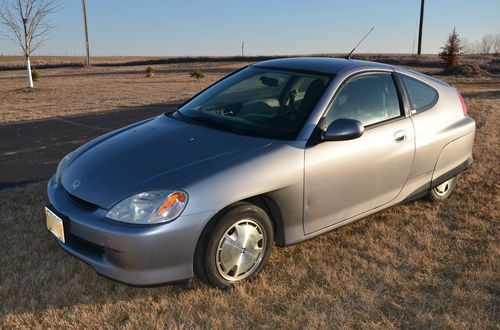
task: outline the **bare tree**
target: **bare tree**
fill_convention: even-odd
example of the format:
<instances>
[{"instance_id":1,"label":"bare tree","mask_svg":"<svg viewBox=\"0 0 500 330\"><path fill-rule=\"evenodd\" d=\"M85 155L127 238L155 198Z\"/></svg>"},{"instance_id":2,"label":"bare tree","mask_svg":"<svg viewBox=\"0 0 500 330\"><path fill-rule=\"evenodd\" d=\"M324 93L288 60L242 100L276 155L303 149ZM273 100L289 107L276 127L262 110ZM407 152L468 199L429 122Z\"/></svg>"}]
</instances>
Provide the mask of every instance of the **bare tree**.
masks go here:
<instances>
[{"instance_id":1,"label":"bare tree","mask_svg":"<svg viewBox=\"0 0 500 330\"><path fill-rule=\"evenodd\" d=\"M486 54L490 53L493 49L495 40L494 39L494 35L490 34L484 36L483 37L480 41L480 53L485 54Z\"/></svg>"},{"instance_id":2,"label":"bare tree","mask_svg":"<svg viewBox=\"0 0 500 330\"><path fill-rule=\"evenodd\" d=\"M493 35L493 52L496 54L500 54L500 33L497 33Z\"/></svg>"},{"instance_id":3,"label":"bare tree","mask_svg":"<svg viewBox=\"0 0 500 330\"><path fill-rule=\"evenodd\" d=\"M33 89L33 81L31 71L30 55L36 50L45 42L52 27L48 21L48 15L56 11L58 7L58 0L0 0L0 24L4 26L8 32L7 36L17 44L19 45L23 52L26 62L28 74L28 86Z\"/></svg>"},{"instance_id":4,"label":"bare tree","mask_svg":"<svg viewBox=\"0 0 500 330\"><path fill-rule=\"evenodd\" d=\"M473 54L474 52L474 46L473 42L472 42L468 39L467 38L463 38L462 41L463 49L463 53L466 54Z\"/></svg>"},{"instance_id":5,"label":"bare tree","mask_svg":"<svg viewBox=\"0 0 500 330\"><path fill-rule=\"evenodd\" d=\"M464 38L462 41L463 49L465 54L489 54L487 53L500 54L500 33L496 33L494 34L488 34L483 36L480 40L472 41L468 39Z\"/></svg>"}]
</instances>

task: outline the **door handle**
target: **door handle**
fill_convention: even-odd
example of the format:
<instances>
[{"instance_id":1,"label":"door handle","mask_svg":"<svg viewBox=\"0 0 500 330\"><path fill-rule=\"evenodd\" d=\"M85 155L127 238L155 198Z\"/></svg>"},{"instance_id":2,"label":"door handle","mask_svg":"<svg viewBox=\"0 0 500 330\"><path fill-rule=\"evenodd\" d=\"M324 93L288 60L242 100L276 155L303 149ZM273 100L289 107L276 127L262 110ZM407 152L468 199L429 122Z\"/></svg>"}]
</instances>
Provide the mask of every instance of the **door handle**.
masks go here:
<instances>
[{"instance_id":1,"label":"door handle","mask_svg":"<svg viewBox=\"0 0 500 330\"><path fill-rule=\"evenodd\" d=\"M402 130L400 131L396 131L398 132L394 133L394 138L395 142L402 142L406 141L407 137L406 132Z\"/></svg>"}]
</instances>

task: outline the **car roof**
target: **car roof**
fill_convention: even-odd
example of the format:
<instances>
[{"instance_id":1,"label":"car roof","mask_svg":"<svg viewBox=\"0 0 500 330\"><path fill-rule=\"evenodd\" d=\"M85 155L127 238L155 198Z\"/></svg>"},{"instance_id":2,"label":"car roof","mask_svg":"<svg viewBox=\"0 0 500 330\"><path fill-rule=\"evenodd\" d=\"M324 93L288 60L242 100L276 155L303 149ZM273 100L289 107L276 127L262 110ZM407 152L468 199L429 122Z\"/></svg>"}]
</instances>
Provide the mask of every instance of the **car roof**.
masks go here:
<instances>
[{"instance_id":1,"label":"car roof","mask_svg":"<svg viewBox=\"0 0 500 330\"><path fill-rule=\"evenodd\" d=\"M392 70L394 69L392 66L376 62L347 59L323 57L294 57L292 58L285 58L275 59L259 62L251 65L257 67L263 67L304 71L314 72L326 74L335 75L344 70L355 67L362 67L368 69L380 69L380 68Z\"/></svg>"}]
</instances>

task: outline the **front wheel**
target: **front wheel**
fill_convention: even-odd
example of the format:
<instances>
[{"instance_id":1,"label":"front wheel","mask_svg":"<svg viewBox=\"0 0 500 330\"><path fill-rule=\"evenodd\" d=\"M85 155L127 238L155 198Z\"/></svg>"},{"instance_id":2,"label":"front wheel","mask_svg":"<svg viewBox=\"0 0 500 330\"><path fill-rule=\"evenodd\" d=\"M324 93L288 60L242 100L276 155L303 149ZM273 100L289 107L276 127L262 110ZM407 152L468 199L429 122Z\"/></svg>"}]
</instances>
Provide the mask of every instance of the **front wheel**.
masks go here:
<instances>
[{"instance_id":1,"label":"front wheel","mask_svg":"<svg viewBox=\"0 0 500 330\"><path fill-rule=\"evenodd\" d=\"M430 190L428 195L429 199L433 202L438 202L443 200L449 197L451 194L456 185L458 176L456 176L438 185Z\"/></svg>"},{"instance_id":2,"label":"front wheel","mask_svg":"<svg viewBox=\"0 0 500 330\"><path fill-rule=\"evenodd\" d=\"M273 227L269 216L260 208L251 204L243 203L231 209L219 219L207 234L197 257L197 273L204 282L218 288L225 288L241 281L252 278L262 269L269 259L273 240Z\"/></svg>"}]
</instances>

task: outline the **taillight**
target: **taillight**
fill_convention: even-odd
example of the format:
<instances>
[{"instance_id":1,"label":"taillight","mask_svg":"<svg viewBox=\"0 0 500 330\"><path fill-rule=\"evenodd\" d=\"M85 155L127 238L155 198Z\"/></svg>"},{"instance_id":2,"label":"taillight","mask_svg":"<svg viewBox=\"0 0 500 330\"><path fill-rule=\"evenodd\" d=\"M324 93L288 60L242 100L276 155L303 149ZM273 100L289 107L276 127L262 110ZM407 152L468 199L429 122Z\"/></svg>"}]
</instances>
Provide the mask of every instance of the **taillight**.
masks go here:
<instances>
[{"instance_id":1,"label":"taillight","mask_svg":"<svg viewBox=\"0 0 500 330\"><path fill-rule=\"evenodd\" d=\"M457 88L457 90L456 90L461 104L464 116L467 117L468 115L467 108L465 103L460 93Z\"/></svg>"}]
</instances>

